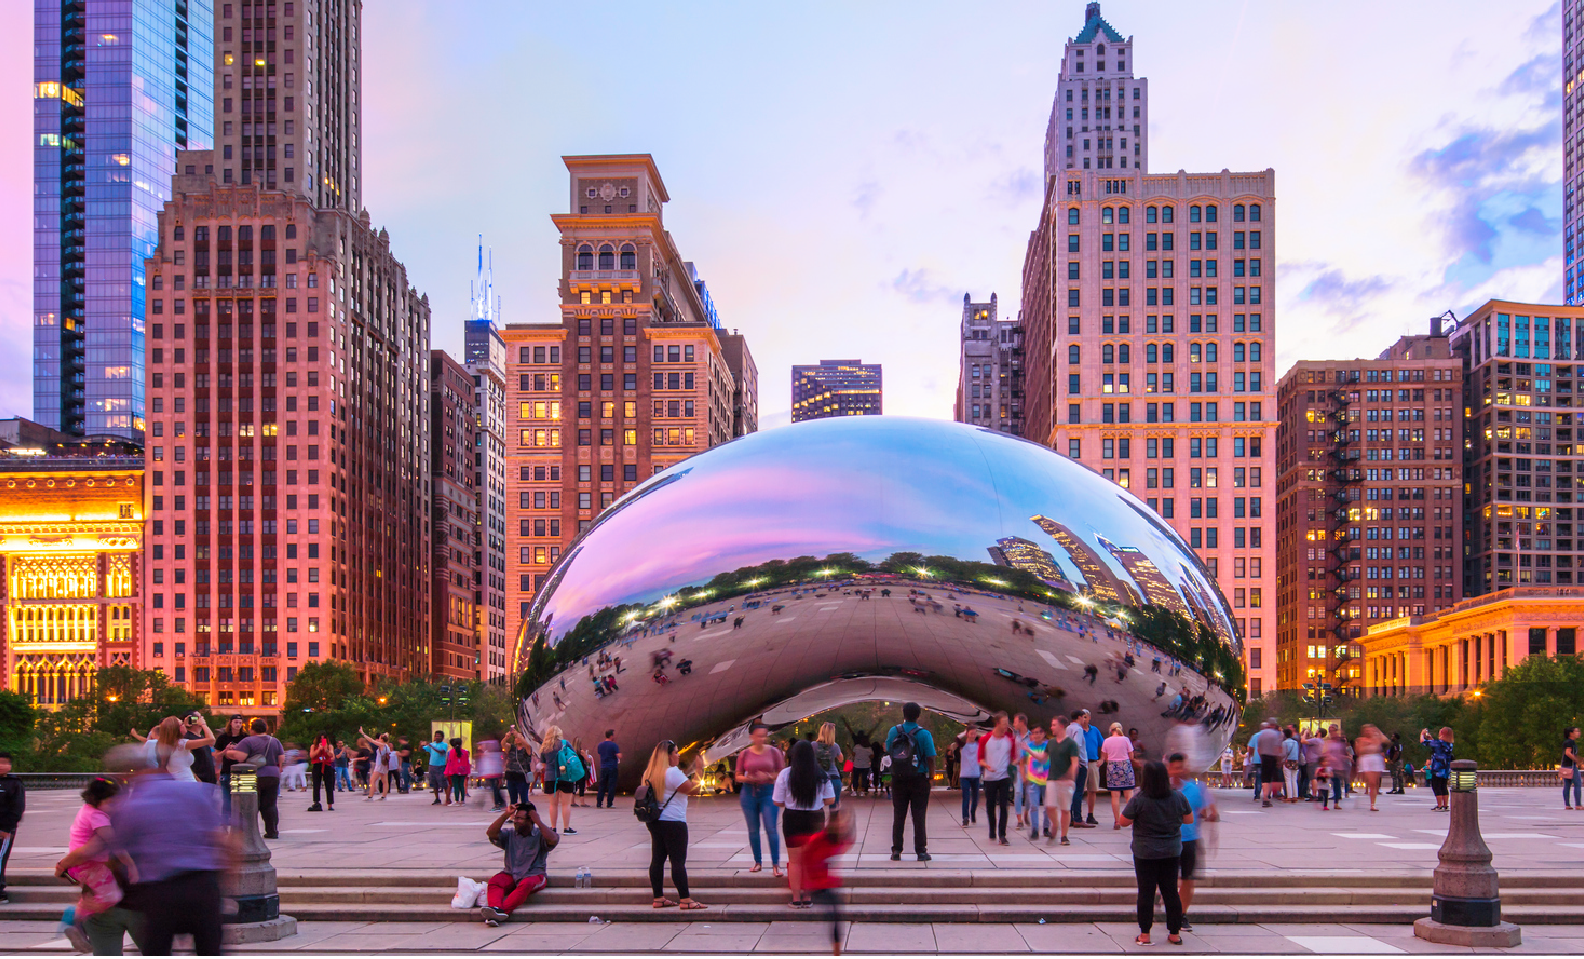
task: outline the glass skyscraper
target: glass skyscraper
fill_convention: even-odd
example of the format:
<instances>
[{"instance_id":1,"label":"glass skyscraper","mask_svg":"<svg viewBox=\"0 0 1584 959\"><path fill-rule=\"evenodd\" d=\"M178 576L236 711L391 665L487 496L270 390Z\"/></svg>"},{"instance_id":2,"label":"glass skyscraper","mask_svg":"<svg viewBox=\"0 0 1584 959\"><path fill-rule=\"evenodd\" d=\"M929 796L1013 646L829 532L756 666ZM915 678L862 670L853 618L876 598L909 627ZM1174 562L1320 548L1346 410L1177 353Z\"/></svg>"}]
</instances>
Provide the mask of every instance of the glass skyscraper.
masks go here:
<instances>
[{"instance_id":1,"label":"glass skyscraper","mask_svg":"<svg viewBox=\"0 0 1584 959\"><path fill-rule=\"evenodd\" d=\"M144 422L144 261L158 247L157 215L169 197L177 149L208 149L213 139L213 6L211 0L35 0L34 418L45 425L78 434L110 434L142 441Z\"/></svg>"}]
</instances>

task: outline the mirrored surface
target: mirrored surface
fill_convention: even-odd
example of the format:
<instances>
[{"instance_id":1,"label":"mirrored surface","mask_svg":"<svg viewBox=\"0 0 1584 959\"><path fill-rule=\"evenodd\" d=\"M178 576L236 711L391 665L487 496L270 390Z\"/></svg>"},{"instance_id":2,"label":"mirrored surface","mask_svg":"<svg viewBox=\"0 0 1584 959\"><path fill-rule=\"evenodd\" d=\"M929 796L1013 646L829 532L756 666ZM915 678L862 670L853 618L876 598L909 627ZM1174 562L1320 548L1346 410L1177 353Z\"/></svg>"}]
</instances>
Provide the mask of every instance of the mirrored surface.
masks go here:
<instances>
[{"instance_id":1,"label":"mirrored surface","mask_svg":"<svg viewBox=\"0 0 1584 959\"><path fill-rule=\"evenodd\" d=\"M716 759L745 744L745 724L759 719L777 726L846 702L910 698L963 722L977 721L997 710L1027 713L1035 723L1085 707L1104 729L1113 720L1140 730L1140 740L1154 757L1190 741L1208 763L1235 729L1244 673L1231 611L1208 571L1181 539L1144 503L1092 471L1037 444L959 423L887 416L818 420L744 437L678 464L614 503L568 551L533 606L518 651L522 721L534 733L553 723L589 749L612 727L624 751L623 781L633 781L654 742L669 738Z\"/></svg>"}]
</instances>

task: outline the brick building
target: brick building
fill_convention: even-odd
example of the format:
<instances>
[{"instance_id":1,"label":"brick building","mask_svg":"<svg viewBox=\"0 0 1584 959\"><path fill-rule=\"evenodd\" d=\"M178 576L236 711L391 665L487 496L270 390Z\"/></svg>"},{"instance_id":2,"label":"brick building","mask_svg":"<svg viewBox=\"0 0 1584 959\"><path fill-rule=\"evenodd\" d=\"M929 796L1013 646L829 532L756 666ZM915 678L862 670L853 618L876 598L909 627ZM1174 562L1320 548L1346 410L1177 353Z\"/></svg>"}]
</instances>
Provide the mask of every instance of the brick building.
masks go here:
<instances>
[{"instance_id":1,"label":"brick building","mask_svg":"<svg viewBox=\"0 0 1584 959\"><path fill-rule=\"evenodd\" d=\"M1463 363L1438 319L1428 335L1404 336L1375 359L1301 361L1285 374L1277 388L1278 411L1276 503L1277 569L1277 688L1294 689L1305 683L1328 682L1345 693L1359 694L1366 683L1362 639L1375 625L1402 617L1434 615L1461 600Z\"/></svg>"},{"instance_id":2,"label":"brick building","mask_svg":"<svg viewBox=\"0 0 1584 959\"><path fill-rule=\"evenodd\" d=\"M649 155L565 157L570 177L570 212L552 217L560 233L563 257L559 322L505 325L507 537L507 631L510 661L516 662L521 623L534 596L565 548L602 510L646 478L701 451L727 441L758 421L755 368L745 341L724 349L717 317L696 270L682 258L663 222L663 205L670 198Z\"/></svg>"},{"instance_id":3,"label":"brick building","mask_svg":"<svg viewBox=\"0 0 1584 959\"><path fill-rule=\"evenodd\" d=\"M965 292L960 331L959 379L954 404L954 420L1021 436L1024 430L1023 406L1025 395L1023 334L1022 326L1015 320L1004 320L998 317L998 297L993 292L989 302L974 303Z\"/></svg>"},{"instance_id":4,"label":"brick building","mask_svg":"<svg viewBox=\"0 0 1584 959\"><path fill-rule=\"evenodd\" d=\"M883 372L880 364L865 364L859 359L847 360L823 360L816 364L794 365L791 369L791 422L795 423L810 419L852 415L881 415L883 411Z\"/></svg>"},{"instance_id":5,"label":"brick building","mask_svg":"<svg viewBox=\"0 0 1584 959\"><path fill-rule=\"evenodd\" d=\"M430 661L429 672L438 677L481 679L484 672L478 632L480 610L475 598L479 496L472 459L476 432L473 376L466 368L441 350L430 350L430 498L433 520L430 532L433 554Z\"/></svg>"}]
</instances>

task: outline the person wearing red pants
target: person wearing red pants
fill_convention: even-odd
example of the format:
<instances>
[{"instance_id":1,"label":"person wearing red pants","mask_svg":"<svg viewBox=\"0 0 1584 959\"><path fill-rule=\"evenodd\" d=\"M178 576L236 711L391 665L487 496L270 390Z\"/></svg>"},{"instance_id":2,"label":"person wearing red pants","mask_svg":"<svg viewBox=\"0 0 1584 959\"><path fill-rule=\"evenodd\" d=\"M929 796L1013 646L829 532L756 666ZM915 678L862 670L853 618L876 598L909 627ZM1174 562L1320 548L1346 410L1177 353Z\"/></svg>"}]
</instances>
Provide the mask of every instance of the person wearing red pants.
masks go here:
<instances>
[{"instance_id":1,"label":"person wearing red pants","mask_svg":"<svg viewBox=\"0 0 1584 959\"><path fill-rule=\"evenodd\" d=\"M560 842L556 830L544 826L534 805L530 801L507 806L488 828L486 834L489 841L504 851L504 869L488 880L487 905L481 908L481 915L486 926L495 927L547 883L546 866L549 852Z\"/></svg>"}]
</instances>

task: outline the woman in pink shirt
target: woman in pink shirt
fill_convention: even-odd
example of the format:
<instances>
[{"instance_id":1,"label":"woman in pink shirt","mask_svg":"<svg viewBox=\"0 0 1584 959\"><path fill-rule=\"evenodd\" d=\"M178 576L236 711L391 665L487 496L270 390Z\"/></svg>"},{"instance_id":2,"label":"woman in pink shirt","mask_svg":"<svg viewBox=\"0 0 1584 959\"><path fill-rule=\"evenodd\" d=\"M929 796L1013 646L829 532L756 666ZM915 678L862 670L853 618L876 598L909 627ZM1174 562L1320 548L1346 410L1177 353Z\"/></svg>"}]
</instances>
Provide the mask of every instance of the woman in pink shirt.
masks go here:
<instances>
[{"instance_id":1,"label":"woman in pink shirt","mask_svg":"<svg viewBox=\"0 0 1584 959\"><path fill-rule=\"evenodd\" d=\"M1122 804L1131 798L1136 783L1132 756L1134 749L1132 742L1125 734L1121 724L1113 723L1109 729L1109 735L1100 746L1100 759L1105 765L1105 783L1110 795L1115 830L1122 829L1121 814Z\"/></svg>"}]
</instances>

